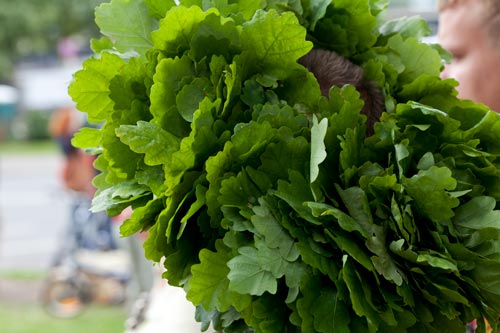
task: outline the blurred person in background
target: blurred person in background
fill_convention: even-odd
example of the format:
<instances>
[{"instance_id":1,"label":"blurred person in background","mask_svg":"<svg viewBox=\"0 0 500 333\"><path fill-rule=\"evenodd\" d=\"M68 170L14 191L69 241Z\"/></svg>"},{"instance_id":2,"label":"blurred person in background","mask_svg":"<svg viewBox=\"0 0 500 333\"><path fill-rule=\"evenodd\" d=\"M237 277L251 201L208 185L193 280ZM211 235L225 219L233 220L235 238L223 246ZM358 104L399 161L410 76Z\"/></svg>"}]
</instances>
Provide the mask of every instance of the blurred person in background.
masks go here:
<instances>
[{"instance_id":1,"label":"blurred person in background","mask_svg":"<svg viewBox=\"0 0 500 333\"><path fill-rule=\"evenodd\" d=\"M439 0L439 22L438 35L441 45L452 54L451 63L447 64L442 74L442 78L454 78L460 83L457 88L460 98L472 100L484 104L496 112L500 112L500 0Z\"/></svg>"},{"instance_id":2,"label":"blurred person in background","mask_svg":"<svg viewBox=\"0 0 500 333\"><path fill-rule=\"evenodd\" d=\"M452 55L451 63L446 64L442 74L442 78L452 78L457 80L459 84L457 88L458 97L471 100L485 105L494 111L500 113L500 0L438 0L439 17L438 36L440 44ZM475 333L476 325L476 320L467 327L467 333Z\"/></svg>"},{"instance_id":3,"label":"blurred person in background","mask_svg":"<svg viewBox=\"0 0 500 333\"><path fill-rule=\"evenodd\" d=\"M127 250L130 259L131 269L131 278L128 286L127 295L129 310L129 317L125 324L127 333L157 333L162 331L190 333L200 332L201 324L195 321L195 306L186 300L185 293L181 288L170 286L162 277L161 264L153 268L153 262L146 259L142 245L148 233L140 233L120 240L120 246ZM97 171L93 167L94 156L86 154L83 150L71 146L71 140L77 130L84 125L80 119L74 118L80 115L73 107L64 107L55 111L49 123L49 131L54 139L58 142L64 155L64 161L61 174L61 178L65 187L75 193L82 194L88 203L86 210L90 209L91 201L96 190L92 183ZM112 219L114 225L119 225L123 221L130 217L131 209L126 209L118 216ZM102 214L104 219L105 212L91 214Z\"/></svg>"},{"instance_id":4,"label":"blurred person in background","mask_svg":"<svg viewBox=\"0 0 500 333\"><path fill-rule=\"evenodd\" d=\"M96 157L88 154L81 149L76 148L71 144L71 140L76 132L86 124L83 114L69 105L58 109L54 112L49 123L49 133L58 143L64 156L61 178L65 188L76 194L72 210L71 223L68 235L73 235L72 246L77 249L81 248L100 251L123 250L128 258L127 262L121 262L127 265L130 277L128 281L126 295L127 304L132 313L137 305L143 303L153 285L153 270L152 263L146 260L142 247L144 235L135 235L120 240L119 233L119 227L131 214L131 209L126 209L120 215L110 218L105 211L99 212L91 212L90 209L96 189L92 182L94 178L98 173L93 164ZM79 230L90 230L80 224L94 224L89 234L79 234ZM55 258L55 265L59 265L65 252ZM119 271L123 270L125 267L115 269ZM71 251L71 248L66 248L66 252Z\"/></svg>"},{"instance_id":5,"label":"blurred person in background","mask_svg":"<svg viewBox=\"0 0 500 333\"><path fill-rule=\"evenodd\" d=\"M64 156L64 160L61 173L61 179L65 188L86 195L90 200L96 191L92 183L93 178L97 174L93 166L94 156L86 154L85 152L72 146L71 141L72 137L84 123L81 117L73 107L65 106L54 111L49 122L49 133L57 142Z\"/></svg>"},{"instance_id":6,"label":"blurred person in background","mask_svg":"<svg viewBox=\"0 0 500 333\"><path fill-rule=\"evenodd\" d=\"M48 129L50 134L57 142L63 154L63 161L60 176L64 188L71 192L71 209L70 224L67 238L73 242L70 249L81 248L92 250L113 250L117 248L116 232L112 230L111 220L105 212L91 213L90 209L92 200L96 190L92 182L97 173L93 165L95 157L72 145L71 140L76 132L85 124L85 120L77 110L71 106L66 106L55 110L51 116ZM57 257L55 264L59 264ZM92 228L88 227L92 223Z\"/></svg>"}]
</instances>

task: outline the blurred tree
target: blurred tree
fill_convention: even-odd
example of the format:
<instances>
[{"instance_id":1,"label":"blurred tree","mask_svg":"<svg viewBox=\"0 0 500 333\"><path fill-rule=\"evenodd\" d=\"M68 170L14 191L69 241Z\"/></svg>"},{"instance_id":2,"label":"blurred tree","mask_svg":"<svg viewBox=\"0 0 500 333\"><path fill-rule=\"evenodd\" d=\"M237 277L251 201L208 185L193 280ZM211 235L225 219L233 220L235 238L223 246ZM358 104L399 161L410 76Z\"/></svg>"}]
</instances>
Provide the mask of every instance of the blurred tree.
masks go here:
<instances>
[{"instance_id":1,"label":"blurred tree","mask_svg":"<svg viewBox=\"0 0 500 333\"><path fill-rule=\"evenodd\" d=\"M47 0L43 1L37 0L24 0L20 1L0 0L0 43L0 81L9 81L15 64L22 59L31 56L57 55L57 44L66 37L80 35L82 39L87 41L98 34L98 30L94 22L94 8L105 0Z\"/></svg>"}]
</instances>

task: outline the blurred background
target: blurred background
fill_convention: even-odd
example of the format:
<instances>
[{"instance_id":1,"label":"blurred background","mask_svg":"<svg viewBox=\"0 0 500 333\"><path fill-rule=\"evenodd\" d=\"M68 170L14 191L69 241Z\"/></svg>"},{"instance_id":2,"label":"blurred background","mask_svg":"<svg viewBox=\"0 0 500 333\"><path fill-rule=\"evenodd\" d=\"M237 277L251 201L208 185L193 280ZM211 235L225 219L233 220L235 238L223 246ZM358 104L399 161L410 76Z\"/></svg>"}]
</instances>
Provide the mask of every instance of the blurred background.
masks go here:
<instances>
[{"instance_id":1,"label":"blurred background","mask_svg":"<svg viewBox=\"0 0 500 333\"><path fill-rule=\"evenodd\" d=\"M113 333L123 332L126 313L124 303L119 300L96 302L73 318L55 315L42 307L43 295L56 255L67 241L67 233L75 198L63 184L62 173L66 157L48 131L48 124L55 111L63 107L73 107L67 91L73 73L80 68L82 60L90 54L89 39L98 36L98 30L94 23L94 9L103 0L26 0L20 1L0 0L0 95L0 332L51 333L76 332ZM66 297L65 315L77 309L79 304Z\"/></svg>"},{"instance_id":2,"label":"blurred background","mask_svg":"<svg viewBox=\"0 0 500 333\"><path fill-rule=\"evenodd\" d=\"M1 11L0 16L0 82L2 86L0 90L0 119L2 123L0 139L32 140L47 139L46 128L42 124L47 121L48 114L56 108L69 102L66 90L72 74L79 66L82 58L90 54L89 39L97 36L98 30L93 21L94 8L103 1L99 0L80 1L76 0L50 0L46 1L26 0L19 2L0 0ZM9 88L15 86L15 91Z\"/></svg>"},{"instance_id":3,"label":"blurred background","mask_svg":"<svg viewBox=\"0 0 500 333\"><path fill-rule=\"evenodd\" d=\"M79 316L64 319L51 315L40 306L42 289L50 274L54 259L65 239L74 200L60 178L66 157L49 132L49 121L57 110L74 106L66 92L73 73L79 69L83 60L90 55L89 40L98 36L98 30L94 23L94 8L105 0L26 0L20 1L0 0L0 105L0 332L74 333L83 332L104 333L123 332L127 309L122 302L97 302ZM392 0L387 18L417 15L424 17L435 32L437 27L436 0Z\"/></svg>"}]
</instances>

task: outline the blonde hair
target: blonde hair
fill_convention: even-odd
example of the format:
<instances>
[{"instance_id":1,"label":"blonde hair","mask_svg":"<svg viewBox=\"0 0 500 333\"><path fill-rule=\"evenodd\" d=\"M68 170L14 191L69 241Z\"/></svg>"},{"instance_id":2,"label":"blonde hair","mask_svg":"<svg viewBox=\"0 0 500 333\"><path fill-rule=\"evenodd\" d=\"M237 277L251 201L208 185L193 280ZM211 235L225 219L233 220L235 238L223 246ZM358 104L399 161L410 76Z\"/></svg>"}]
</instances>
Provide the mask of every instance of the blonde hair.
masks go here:
<instances>
[{"instance_id":1,"label":"blonde hair","mask_svg":"<svg viewBox=\"0 0 500 333\"><path fill-rule=\"evenodd\" d=\"M482 7L480 20L485 23L485 27L489 38L494 45L500 47L500 36L498 33L500 30L500 0L472 0L463 5L466 6L470 3L480 3ZM437 0L438 6L439 11L443 11L455 6L468 1L462 0Z\"/></svg>"}]
</instances>

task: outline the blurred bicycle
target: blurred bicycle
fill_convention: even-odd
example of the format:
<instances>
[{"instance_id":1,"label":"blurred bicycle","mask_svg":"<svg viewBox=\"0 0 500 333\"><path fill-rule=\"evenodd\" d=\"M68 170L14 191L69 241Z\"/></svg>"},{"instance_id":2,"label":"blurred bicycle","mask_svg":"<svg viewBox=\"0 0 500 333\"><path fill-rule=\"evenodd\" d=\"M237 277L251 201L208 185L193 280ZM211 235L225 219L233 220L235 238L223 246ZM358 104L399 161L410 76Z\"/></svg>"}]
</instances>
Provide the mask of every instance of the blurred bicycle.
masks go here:
<instances>
[{"instance_id":1,"label":"blurred bicycle","mask_svg":"<svg viewBox=\"0 0 500 333\"><path fill-rule=\"evenodd\" d=\"M55 317L68 318L76 316L83 312L88 305L92 303L111 305L121 304L126 300L127 290L127 285L130 279L130 262L128 253L124 250L117 247L110 219L105 213L90 213L90 202L85 196L80 196L75 199L75 204L71 212L71 222L61 240L61 245L55 254L47 277L42 286L41 302L46 311Z\"/></svg>"}]
</instances>

